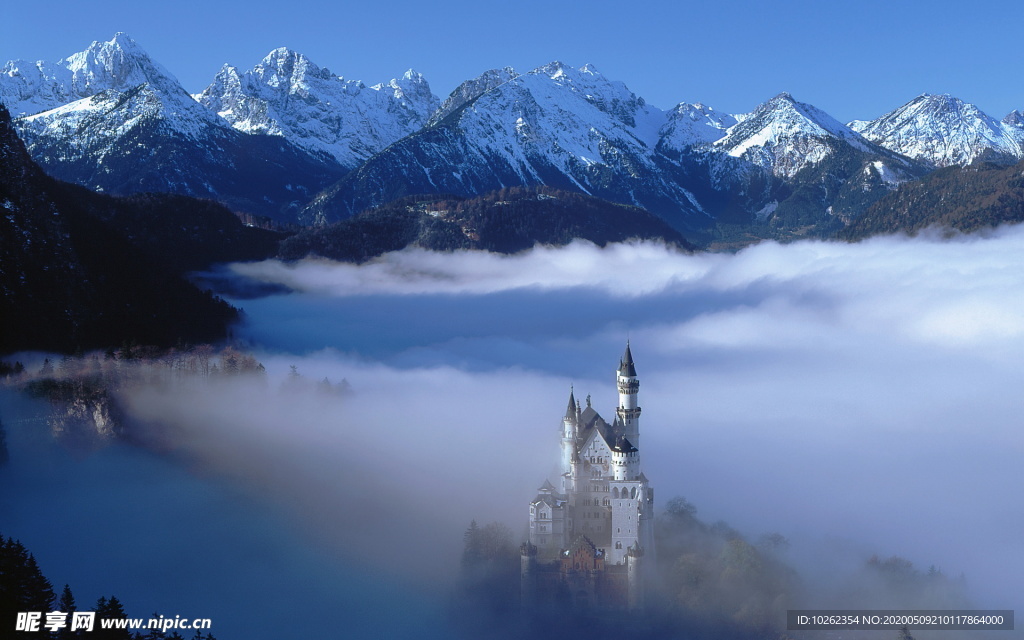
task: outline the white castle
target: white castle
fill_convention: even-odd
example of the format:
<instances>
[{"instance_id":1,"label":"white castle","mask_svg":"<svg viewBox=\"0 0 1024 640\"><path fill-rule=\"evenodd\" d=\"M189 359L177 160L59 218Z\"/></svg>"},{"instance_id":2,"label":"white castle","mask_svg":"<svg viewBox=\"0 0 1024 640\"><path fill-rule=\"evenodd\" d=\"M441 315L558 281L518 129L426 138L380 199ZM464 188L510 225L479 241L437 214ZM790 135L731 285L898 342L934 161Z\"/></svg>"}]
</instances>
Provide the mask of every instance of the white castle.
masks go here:
<instances>
[{"instance_id":1,"label":"white castle","mask_svg":"<svg viewBox=\"0 0 1024 640\"><path fill-rule=\"evenodd\" d=\"M589 395L582 409L571 391L561 427L561 463L560 488L546 481L530 504L529 541L522 546L522 600L524 608L532 608L543 602L552 602L552 596L559 592L576 608L600 607L638 610L644 607L643 556L653 552L653 491L641 469L638 396L639 382L628 342L617 372L618 402L613 423L609 424L592 408Z\"/></svg>"}]
</instances>

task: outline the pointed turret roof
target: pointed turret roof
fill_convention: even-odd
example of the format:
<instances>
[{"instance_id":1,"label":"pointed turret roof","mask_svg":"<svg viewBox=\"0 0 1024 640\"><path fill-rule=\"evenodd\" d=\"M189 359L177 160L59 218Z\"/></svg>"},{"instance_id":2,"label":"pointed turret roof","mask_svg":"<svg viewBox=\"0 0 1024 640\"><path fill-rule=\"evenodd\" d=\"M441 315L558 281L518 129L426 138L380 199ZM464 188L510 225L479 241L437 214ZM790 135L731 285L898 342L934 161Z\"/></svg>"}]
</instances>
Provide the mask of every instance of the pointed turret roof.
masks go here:
<instances>
[{"instance_id":1,"label":"pointed turret roof","mask_svg":"<svg viewBox=\"0 0 1024 640\"><path fill-rule=\"evenodd\" d=\"M626 349L622 358L620 361L619 371L624 375L629 376L636 376L636 371L631 353L629 341L627 341Z\"/></svg>"},{"instance_id":2,"label":"pointed turret roof","mask_svg":"<svg viewBox=\"0 0 1024 640\"><path fill-rule=\"evenodd\" d=\"M565 418L575 422L577 418L577 405L576 401L574 397L573 389L571 386L570 393L568 403L567 410L565 414Z\"/></svg>"}]
</instances>

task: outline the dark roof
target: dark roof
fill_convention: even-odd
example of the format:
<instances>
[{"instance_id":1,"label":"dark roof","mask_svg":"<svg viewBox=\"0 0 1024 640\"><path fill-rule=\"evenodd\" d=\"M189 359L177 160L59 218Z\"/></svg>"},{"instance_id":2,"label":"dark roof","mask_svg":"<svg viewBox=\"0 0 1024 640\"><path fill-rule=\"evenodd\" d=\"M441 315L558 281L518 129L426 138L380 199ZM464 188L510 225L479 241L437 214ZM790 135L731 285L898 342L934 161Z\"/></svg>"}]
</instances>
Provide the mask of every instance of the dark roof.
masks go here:
<instances>
[{"instance_id":1,"label":"dark roof","mask_svg":"<svg viewBox=\"0 0 1024 640\"><path fill-rule=\"evenodd\" d=\"M549 480L545 480L544 484L537 490L543 492L551 492L555 491L555 487L551 484Z\"/></svg>"},{"instance_id":2,"label":"dark roof","mask_svg":"<svg viewBox=\"0 0 1024 640\"><path fill-rule=\"evenodd\" d=\"M604 422L599 413L590 406L582 411L580 415L581 427L585 429L593 426L595 421L599 421Z\"/></svg>"},{"instance_id":3,"label":"dark roof","mask_svg":"<svg viewBox=\"0 0 1024 640\"><path fill-rule=\"evenodd\" d=\"M615 442L615 429L610 425L591 407L587 407L580 415L579 430L579 438L577 442L577 447L582 447L587 441L591 435L591 431L596 429L601 436L609 445Z\"/></svg>"},{"instance_id":4,"label":"dark roof","mask_svg":"<svg viewBox=\"0 0 1024 640\"><path fill-rule=\"evenodd\" d=\"M554 509L558 507L561 501L556 498L550 494L538 494L532 502L532 504L542 503L546 504L550 508Z\"/></svg>"},{"instance_id":5,"label":"dark roof","mask_svg":"<svg viewBox=\"0 0 1024 640\"><path fill-rule=\"evenodd\" d=\"M571 386L567 409L565 417L574 421L575 421L577 417L577 405L575 400L573 390Z\"/></svg>"},{"instance_id":6,"label":"dark roof","mask_svg":"<svg viewBox=\"0 0 1024 640\"><path fill-rule=\"evenodd\" d=\"M637 452L638 450L625 436L619 435L616 439L613 446L611 447L613 451L626 453Z\"/></svg>"},{"instance_id":7,"label":"dark roof","mask_svg":"<svg viewBox=\"0 0 1024 640\"><path fill-rule=\"evenodd\" d=\"M630 348L629 342L627 341L626 349L622 358L620 361L619 370L622 375L631 376L637 376Z\"/></svg>"}]
</instances>

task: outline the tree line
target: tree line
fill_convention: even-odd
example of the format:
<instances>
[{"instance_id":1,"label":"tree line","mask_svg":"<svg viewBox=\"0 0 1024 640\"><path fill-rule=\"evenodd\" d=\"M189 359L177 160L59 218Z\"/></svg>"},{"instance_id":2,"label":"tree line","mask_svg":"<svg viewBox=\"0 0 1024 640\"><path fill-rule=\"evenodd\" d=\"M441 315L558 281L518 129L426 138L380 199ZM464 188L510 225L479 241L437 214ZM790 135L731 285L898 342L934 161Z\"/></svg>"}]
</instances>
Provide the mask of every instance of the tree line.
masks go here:
<instances>
[{"instance_id":1,"label":"tree line","mask_svg":"<svg viewBox=\"0 0 1024 640\"><path fill-rule=\"evenodd\" d=\"M39 640L44 639L61 640L80 639L103 640L216 640L212 634L198 631L187 639L176 631L165 634L157 630L150 630L145 634L124 629L103 629L98 621L105 619L128 619L127 613L117 596L101 596L91 608L78 607L70 585L65 584L58 598L55 593L52 584L41 571L33 554L18 540L0 535L0 637L22 640ZM95 611L94 631L71 630L71 614L77 611ZM37 631L17 631L18 613L42 612L43 616ZM68 615L63 626L52 630L44 626L46 613L60 612ZM159 618L159 614L153 614L152 618Z\"/></svg>"}]
</instances>

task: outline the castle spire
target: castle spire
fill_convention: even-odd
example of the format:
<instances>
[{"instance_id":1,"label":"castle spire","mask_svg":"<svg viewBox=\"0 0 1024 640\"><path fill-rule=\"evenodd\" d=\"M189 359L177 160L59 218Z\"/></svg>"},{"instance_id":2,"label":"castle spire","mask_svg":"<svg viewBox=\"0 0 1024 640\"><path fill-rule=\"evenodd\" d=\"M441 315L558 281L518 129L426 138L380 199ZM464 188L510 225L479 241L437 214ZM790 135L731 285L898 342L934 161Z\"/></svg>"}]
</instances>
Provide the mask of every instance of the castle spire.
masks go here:
<instances>
[{"instance_id":1,"label":"castle spire","mask_svg":"<svg viewBox=\"0 0 1024 640\"><path fill-rule=\"evenodd\" d=\"M628 339L626 349L621 359L617 373L617 384L619 395L619 405L616 410L621 433L626 436L635 447L640 448L639 439L639 420L641 409L638 405L639 380L637 375Z\"/></svg>"},{"instance_id":2,"label":"castle spire","mask_svg":"<svg viewBox=\"0 0 1024 640\"><path fill-rule=\"evenodd\" d=\"M627 340L627 345L619 366L620 375L633 376L637 376L630 348L629 340Z\"/></svg>"},{"instance_id":3,"label":"castle spire","mask_svg":"<svg viewBox=\"0 0 1024 640\"><path fill-rule=\"evenodd\" d=\"M576 434L578 426L578 404L575 399L573 387L571 387L567 407L562 422L561 447L561 470L563 486L563 492L567 491L571 482L570 476L573 468L573 461L576 450Z\"/></svg>"}]
</instances>

